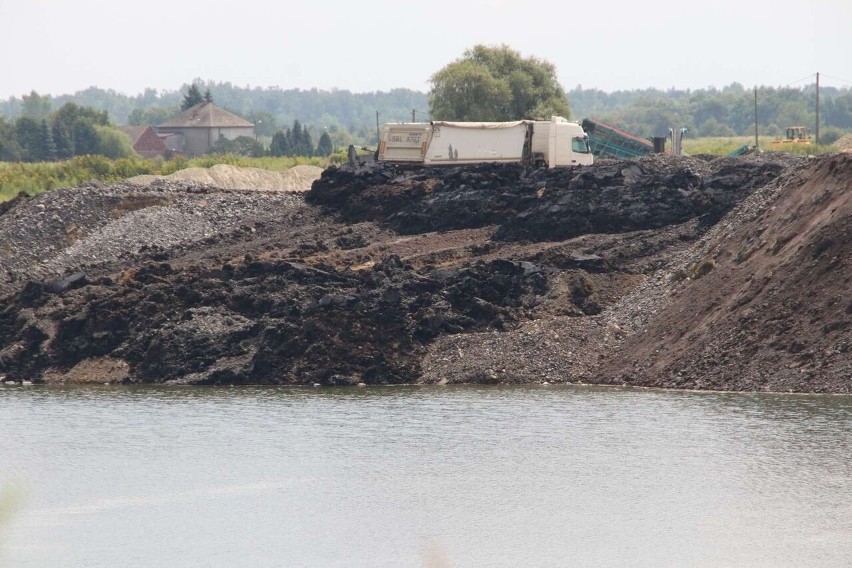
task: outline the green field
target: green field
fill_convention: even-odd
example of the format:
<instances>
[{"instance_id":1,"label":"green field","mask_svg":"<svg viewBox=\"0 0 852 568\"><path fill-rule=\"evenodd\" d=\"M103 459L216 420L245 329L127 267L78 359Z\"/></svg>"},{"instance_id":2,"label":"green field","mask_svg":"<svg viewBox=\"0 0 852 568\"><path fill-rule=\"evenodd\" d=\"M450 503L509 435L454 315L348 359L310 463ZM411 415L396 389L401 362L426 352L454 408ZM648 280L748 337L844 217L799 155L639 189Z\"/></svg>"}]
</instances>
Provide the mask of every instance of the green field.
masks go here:
<instances>
[{"instance_id":1,"label":"green field","mask_svg":"<svg viewBox=\"0 0 852 568\"><path fill-rule=\"evenodd\" d=\"M687 136L682 140L682 151L688 155L706 155L725 156L744 145L754 146L755 140L753 136L728 137L716 137L696 138L692 139ZM768 136L758 137L758 148L763 151L782 151L800 155L815 155L834 152L838 150L832 145L776 143L778 139Z\"/></svg>"}]
</instances>

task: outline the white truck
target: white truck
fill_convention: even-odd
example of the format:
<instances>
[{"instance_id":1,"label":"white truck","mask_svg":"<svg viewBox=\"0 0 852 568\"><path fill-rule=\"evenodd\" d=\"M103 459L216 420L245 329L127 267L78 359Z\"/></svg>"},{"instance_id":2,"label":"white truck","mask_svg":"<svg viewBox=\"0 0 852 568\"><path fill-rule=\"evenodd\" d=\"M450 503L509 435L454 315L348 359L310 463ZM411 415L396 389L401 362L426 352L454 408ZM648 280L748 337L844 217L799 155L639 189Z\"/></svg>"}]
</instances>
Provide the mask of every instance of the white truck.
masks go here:
<instances>
[{"instance_id":1,"label":"white truck","mask_svg":"<svg viewBox=\"0 0 852 568\"><path fill-rule=\"evenodd\" d=\"M403 165L422 166L459 165L485 162L522 163L549 168L592 164L593 160L588 137L579 124L554 115L549 121L523 120L511 122L457 122L441 121L385 124L381 130L377 159L381 161Z\"/></svg>"}]
</instances>

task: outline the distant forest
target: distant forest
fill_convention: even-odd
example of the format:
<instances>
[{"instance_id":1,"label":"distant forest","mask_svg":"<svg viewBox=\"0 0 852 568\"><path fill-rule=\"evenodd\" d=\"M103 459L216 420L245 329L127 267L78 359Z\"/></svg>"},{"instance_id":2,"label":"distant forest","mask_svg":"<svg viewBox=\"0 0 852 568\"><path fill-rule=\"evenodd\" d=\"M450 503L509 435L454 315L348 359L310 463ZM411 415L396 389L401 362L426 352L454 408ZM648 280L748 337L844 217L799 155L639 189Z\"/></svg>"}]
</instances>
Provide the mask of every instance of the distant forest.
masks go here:
<instances>
[{"instance_id":1,"label":"distant forest","mask_svg":"<svg viewBox=\"0 0 852 568\"><path fill-rule=\"evenodd\" d=\"M407 89L395 89L388 92L353 93L347 90L316 90L238 87L230 83L197 80L193 83L210 92L216 104L256 124L260 136L268 139L298 120L316 138L327 131L337 148L353 143L374 145L376 138L376 121L387 122L429 120L427 93ZM667 134L669 128L687 127L691 137L752 135L754 131L754 91L737 83L719 89L677 90L650 89L608 92L577 86L567 92L572 119L593 118L643 137ZM178 112L188 84L173 92L147 89L141 94L130 96L94 87L69 95L56 96L32 93L28 96L0 101L0 114L11 120L24 116L39 121L69 102L106 112L112 124L158 124ZM787 125L806 125L813 131L816 118L816 99L815 84L800 88L759 87L757 91L757 119L761 136L779 136ZM820 87L820 143L830 143L852 129L852 90L848 88Z\"/></svg>"}]
</instances>

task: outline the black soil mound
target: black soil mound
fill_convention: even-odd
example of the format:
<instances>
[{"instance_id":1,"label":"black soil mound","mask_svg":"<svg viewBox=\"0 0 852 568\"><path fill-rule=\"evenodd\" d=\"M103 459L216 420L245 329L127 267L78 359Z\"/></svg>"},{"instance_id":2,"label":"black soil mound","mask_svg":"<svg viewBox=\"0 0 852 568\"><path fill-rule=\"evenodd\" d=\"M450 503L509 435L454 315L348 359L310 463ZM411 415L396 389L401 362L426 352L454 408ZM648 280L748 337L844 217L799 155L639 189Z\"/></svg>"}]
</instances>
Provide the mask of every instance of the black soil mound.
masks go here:
<instances>
[{"instance_id":1,"label":"black soil mound","mask_svg":"<svg viewBox=\"0 0 852 568\"><path fill-rule=\"evenodd\" d=\"M608 363L601 381L652 384L660 376L677 376L678 369L652 364L623 369L615 345L592 341L630 294L661 271L678 269L677 261L745 199L791 174L802 161L782 154L709 161L658 156L567 170L530 169L512 165L481 165L468 168L403 170L374 163L327 169L304 198L171 186L152 197L157 188L88 187L13 203L0 212L0 234L49 219L33 235L51 255L37 259L21 255L1 273L8 274L7 292L0 305L0 373L13 381L226 384L389 384L434 381L437 368L452 381L572 380ZM534 324L547 328L566 350L582 341L585 347L570 358L512 338ZM501 354L476 357L477 350L496 337L511 342L511 360L500 361L500 374L487 373ZM832 229L812 247L838 257L848 250L848 232ZM113 206L91 228L69 223L107 195ZM847 331L848 309L824 321L821 308L808 315L834 337ZM650 359L635 340L634 330L615 328L626 357ZM475 357L463 371L448 364L462 352L446 338L468 338L465 349ZM819 390L818 378L802 385L783 382L784 388ZM759 382L731 382L728 388L761 389ZM643 312L664 313L669 302L658 301ZM848 164L833 165L835 175L848 176ZM157 246L139 246L145 230ZM698 310L704 297L683 295ZM84 243L99 248L89 263ZM556 333L560 317L571 333ZM728 262L724 255L716 255L714 267ZM688 370L708 374L707 367L692 366ZM743 349L735 359L755 355ZM548 377L534 374L546 366ZM707 386L727 388L715 380Z\"/></svg>"}]
</instances>

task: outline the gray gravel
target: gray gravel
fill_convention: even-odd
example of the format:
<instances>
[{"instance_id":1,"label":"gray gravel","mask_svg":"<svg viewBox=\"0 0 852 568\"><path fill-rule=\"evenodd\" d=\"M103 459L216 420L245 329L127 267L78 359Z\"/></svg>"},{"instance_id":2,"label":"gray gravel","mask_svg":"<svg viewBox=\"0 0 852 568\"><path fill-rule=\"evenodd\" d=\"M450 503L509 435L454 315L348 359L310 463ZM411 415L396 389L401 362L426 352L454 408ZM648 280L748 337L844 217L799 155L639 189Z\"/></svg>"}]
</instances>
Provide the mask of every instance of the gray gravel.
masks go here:
<instances>
[{"instance_id":1,"label":"gray gravel","mask_svg":"<svg viewBox=\"0 0 852 568\"><path fill-rule=\"evenodd\" d=\"M744 225L758 218L786 187L799 176L800 170L808 164L809 158L788 156L788 168L781 176L752 193L705 233L697 242L682 252L673 254L669 263L649 276L603 315L609 329L619 329L623 331L622 337L642 331L647 324L690 280L690 275L704 262L714 262L719 245L727 241ZM753 160L769 159L779 160L779 153L764 155L758 154L749 158Z\"/></svg>"},{"instance_id":2,"label":"gray gravel","mask_svg":"<svg viewBox=\"0 0 852 568\"><path fill-rule=\"evenodd\" d=\"M106 186L91 184L75 188L48 192L16 203L0 217L0 297L19 288L29 280L46 281L78 272L119 266L125 261L147 251L171 254L178 250L187 250L235 231L253 231L265 221L274 222L304 206L302 193L249 190L228 190L185 181L160 180L148 187L125 183Z\"/></svg>"}]
</instances>

